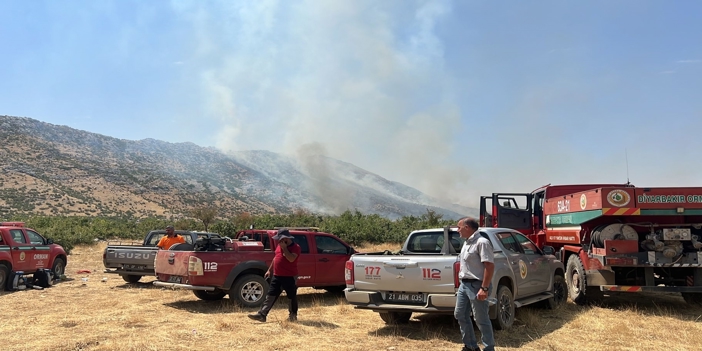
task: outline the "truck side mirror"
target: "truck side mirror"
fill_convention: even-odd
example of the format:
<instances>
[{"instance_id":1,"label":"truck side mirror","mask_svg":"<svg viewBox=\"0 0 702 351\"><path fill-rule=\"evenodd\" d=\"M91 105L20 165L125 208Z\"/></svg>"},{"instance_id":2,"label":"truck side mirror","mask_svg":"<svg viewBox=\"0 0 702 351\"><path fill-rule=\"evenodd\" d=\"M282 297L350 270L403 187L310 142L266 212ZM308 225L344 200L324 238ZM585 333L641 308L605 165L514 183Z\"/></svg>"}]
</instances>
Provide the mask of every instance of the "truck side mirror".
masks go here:
<instances>
[{"instance_id":1,"label":"truck side mirror","mask_svg":"<svg viewBox=\"0 0 702 351\"><path fill-rule=\"evenodd\" d=\"M348 247L347 252L350 255L352 255L357 252L355 250L353 247Z\"/></svg>"},{"instance_id":2,"label":"truck side mirror","mask_svg":"<svg viewBox=\"0 0 702 351\"><path fill-rule=\"evenodd\" d=\"M547 255L555 255L555 249L551 246L544 246L543 249L544 254Z\"/></svg>"},{"instance_id":3,"label":"truck side mirror","mask_svg":"<svg viewBox=\"0 0 702 351\"><path fill-rule=\"evenodd\" d=\"M51 239L46 239L46 245L50 245L54 244L54 241Z\"/></svg>"}]
</instances>

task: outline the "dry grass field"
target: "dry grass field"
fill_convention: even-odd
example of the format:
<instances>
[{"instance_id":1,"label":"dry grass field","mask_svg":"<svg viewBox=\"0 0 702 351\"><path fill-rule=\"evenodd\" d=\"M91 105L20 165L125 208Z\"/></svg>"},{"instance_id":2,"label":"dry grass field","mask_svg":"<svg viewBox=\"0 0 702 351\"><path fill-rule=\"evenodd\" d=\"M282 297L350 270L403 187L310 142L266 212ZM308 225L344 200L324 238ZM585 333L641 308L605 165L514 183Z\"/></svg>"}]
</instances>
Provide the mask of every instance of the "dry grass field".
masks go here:
<instances>
[{"instance_id":1,"label":"dry grass field","mask_svg":"<svg viewBox=\"0 0 702 351\"><path fill-rule=\"evenodd\" d=\"M299 320L296 324L287 321L287 299L281 298L269 316L268 322L263 324L249 320L245 315L255 310L241 308L227 300L212 302L199 301L191 292L153 287L151 277L136 285L127 284L118 276L103 274L101 256L103 245L88 247L77 247L69 258L67 270L68 279L48 289L1 293L0 330L2 337L1 350L241 350L458 350L462 348L458 326L452 316L415 315L408 325L386 326L374 312L353 309L342 296L311 289L301 289ZM499 350L702 350L702 308L686 305L680 296L629 295L610 297L599 306L582 307L569 303L556 312L527 307L518 309L516 325L510 330L495 333ZM92 274L77 274L82 269L90 270Z\"/></svg>"}]
</instances>

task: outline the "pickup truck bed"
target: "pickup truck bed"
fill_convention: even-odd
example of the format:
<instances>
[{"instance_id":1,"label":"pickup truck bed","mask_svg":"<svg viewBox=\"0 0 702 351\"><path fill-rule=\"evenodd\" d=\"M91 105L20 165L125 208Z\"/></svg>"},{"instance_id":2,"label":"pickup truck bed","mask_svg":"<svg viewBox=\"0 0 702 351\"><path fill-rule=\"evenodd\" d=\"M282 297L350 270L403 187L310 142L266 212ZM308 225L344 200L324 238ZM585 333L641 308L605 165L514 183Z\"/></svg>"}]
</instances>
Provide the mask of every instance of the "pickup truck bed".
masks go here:
<instances>
[{"instance_id":1,"label":"pickup truck bed","mask_svg":"<svg viewBox=\"0 0 702 351\"><path fill-rule=\"evenodd\" d=\"M137 282L144 276L154 276L154 260L159 249L156 245L165 234L165 230L156 230L148 232L141 245L132 245L112 244L107 246L103 254L103 261L105 268L104 273L119 274L126 282L133 283ZM187 245L174 245L173 249L192 249L192 245L197 238L214 236L219 238L219 234L177 230L176 234L183 236Z\"/></svg>"}]
</instances>

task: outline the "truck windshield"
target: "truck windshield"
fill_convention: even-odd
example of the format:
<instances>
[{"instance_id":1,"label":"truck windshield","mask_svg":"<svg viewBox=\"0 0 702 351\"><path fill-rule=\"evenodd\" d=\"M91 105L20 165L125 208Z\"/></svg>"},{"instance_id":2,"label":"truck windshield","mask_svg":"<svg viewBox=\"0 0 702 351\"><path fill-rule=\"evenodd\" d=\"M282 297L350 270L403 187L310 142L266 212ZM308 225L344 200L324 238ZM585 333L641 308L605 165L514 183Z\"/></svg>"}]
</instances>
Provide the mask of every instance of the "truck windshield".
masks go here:
<instances>
[{"instance_id":1,"label":"truck windshield","mask_svg":"<svg viewBox=\"0 0 702 351\"><path fill-rule=\"evenodd\" d=\"M441 253L444 243L444 235L443 231L436 231L434 232L422 232L411 236L407 245L407 251L415 253ZM455 250L455 251L460 252L462 240L458 232L453 231L449 233L451 243Z\"/></svg>"}]
</instances>

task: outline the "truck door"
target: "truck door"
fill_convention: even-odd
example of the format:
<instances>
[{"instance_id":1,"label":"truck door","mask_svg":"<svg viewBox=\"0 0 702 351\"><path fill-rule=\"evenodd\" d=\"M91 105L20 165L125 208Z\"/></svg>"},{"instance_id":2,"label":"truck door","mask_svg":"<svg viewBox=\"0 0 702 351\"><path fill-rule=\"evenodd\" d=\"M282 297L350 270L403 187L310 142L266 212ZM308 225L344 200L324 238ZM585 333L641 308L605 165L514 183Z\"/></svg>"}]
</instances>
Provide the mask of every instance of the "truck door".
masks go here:
<instances>
[{"instance_id":1,"label":"truck door","mask_svg":"<svg viewBox=\"0 0 702 351\"><path fill-rule=\"evenodd\" d=\"M26 234L28 238L31 245L33 245L34 250L32 254L33 269L50 268L49 263L51 261L50 254L50 246L46 244L46 239L39 234L31 230L27 229Z\"/></svg>"},{"instance_id":2,"label":"truck door","mask_svg":"<svg viewBox=\"0 0 702 351\"><path fill-rule=\"evenodd\" d=\"M488 227L501 227L514 229L527 234L533 232L532 215L532 194L526 193L493 193L492 196L481 196L480 210L481 224Z\"/></svg>"},{"instance_id":3,"label":"truck door","mask_svg":"<svg viewBox=\"0 0 702 351\"><path fill-rule=\"evenodd\" d=\"M521 267L520 274L529 282L527 283L529 294L534 294L547 291L551 273L548 260L537 246L523 234L516 232L512 232L523 253L525 258L525 265Z\"/></svg>"},{"instance_id":4,"label":"truck door","mask_svg":"<svg viewBox=\"0 0 702 351\"><path fill-rule=\"evenodd\" d=\"M345 264L349 257L350 248L335 238L330 236L315 234L316 256L316 268L317 276L315 282L317 284L338 282L342 282L345 272Z\"/></svg>"},{"instance_id":5,"label":"truck door","mask_svg":"<svg viewBox=\"0 0 702 351\"><path fill-rule=\"evenodd\" d=\"M504 253L512 270L515 281L516 291L514 294L516 299L530 295L531 289L528 284L527 275L519 273L524 269L520 268L527 264L526 259L522 250L516 239L510 230L496 234L496 236L500 241L502 245L506 250Z\"/></svg>"},{"instance_id":6,"label":"truck door","mask_svg":"<svg viewBox=\"0 0 702 351\"><path fill-rule=\"evenodd\" d=\"M307 234L292 234L294 242L300 246L301 250L301 254L297 261L298 271L298 286L311 286L316 280L316 254L310 252L310 247Z\"/></svg>"},{"instance_id":7,"label":"truck door","mask_svg":"<svg viewBox=\"0 0 702 351\"><path fill-rule=\"evenodd\" d=\"M34 250L32 245L28 241L22 229L9 229L10 238L12 241L10 244L13 260L13 271L24 271L27 273L34 271L32 268L33 266L33 258Z\"/></svg>"}]
</instances>

